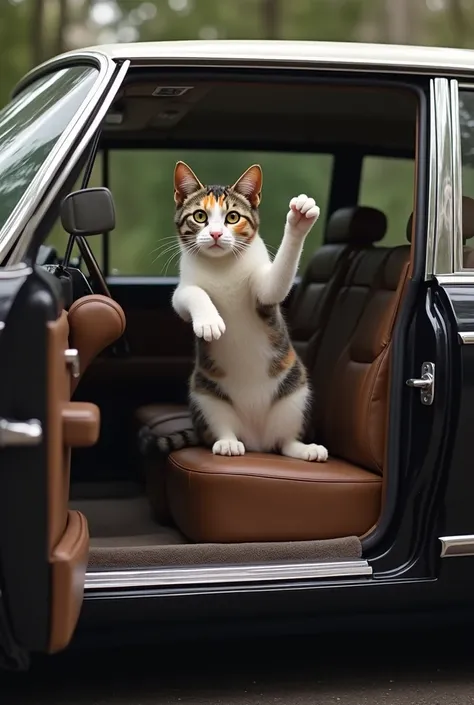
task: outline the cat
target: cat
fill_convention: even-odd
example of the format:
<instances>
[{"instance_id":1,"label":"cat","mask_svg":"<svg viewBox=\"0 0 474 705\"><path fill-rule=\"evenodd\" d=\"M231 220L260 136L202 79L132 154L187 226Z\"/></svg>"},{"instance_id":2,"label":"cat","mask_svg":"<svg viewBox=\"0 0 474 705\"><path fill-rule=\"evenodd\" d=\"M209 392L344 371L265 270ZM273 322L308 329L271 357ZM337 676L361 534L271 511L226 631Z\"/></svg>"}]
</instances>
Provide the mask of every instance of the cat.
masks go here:
<instances>
[{"instance_id":1,"label":"cat","mask_svg":"<svg viewBox=\"0 0 474 705\"><path fill-rule=\"evenodd\" d=\"M328 449L315 443L305 444L301 440L310 399L310 391L305 368L294 349L280 307L292 287L305 239L319 216L320 210L313 199L303 194L291 199L282 241L273 262L259 233L259 209L262 187L262 168L258 165L250 166L232 186L204 186L187 164L178 161L174 174L175 223L180 245L180 281L172 296L172 307L183 320L191 323L196 337L196 360L190 383L189 399L193 425L196 437L216 455L241 456L247 451L274 452L300 460L324 462L328 457ZM193 445L192 436L186 435L179 445Z\"/></svg>"}]
</instances>

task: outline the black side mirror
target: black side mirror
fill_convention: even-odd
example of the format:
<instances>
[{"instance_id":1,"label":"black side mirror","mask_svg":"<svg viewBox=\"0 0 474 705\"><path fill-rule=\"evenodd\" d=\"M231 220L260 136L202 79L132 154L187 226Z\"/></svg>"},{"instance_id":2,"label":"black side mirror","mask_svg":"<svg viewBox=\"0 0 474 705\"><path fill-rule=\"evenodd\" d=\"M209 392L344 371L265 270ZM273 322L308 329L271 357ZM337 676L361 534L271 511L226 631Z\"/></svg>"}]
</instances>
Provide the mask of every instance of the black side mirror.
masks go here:
<instances>
[{"instance_id":1,"label":"black side mirror","mask_svg":"<svg viewBox=\"0 0 474 705\"><path fill-rule=\"evenodd\" d=\"M83 189L70 193L62 202L60 212L61 223L65 231L74 237L95 235L111 231L115 228L115 208L111 192L105 187Z\"/></svg>"}]
</instances>

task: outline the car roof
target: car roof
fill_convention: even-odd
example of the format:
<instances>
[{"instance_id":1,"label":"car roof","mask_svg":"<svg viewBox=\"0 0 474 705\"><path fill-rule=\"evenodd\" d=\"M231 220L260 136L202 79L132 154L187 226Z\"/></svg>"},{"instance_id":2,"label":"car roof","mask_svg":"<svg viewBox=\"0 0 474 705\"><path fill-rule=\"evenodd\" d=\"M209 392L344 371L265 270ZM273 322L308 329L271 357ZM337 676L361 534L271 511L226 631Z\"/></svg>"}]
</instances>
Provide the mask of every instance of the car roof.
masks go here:
<instances>
[{"instance_id":1,"label":"car roof","mask_svg":"<svg viewBox=\"0 0 474 705\"><path fill-rule=\"evenodd\" d=\"M209 62L230 65L249 64L318 64L330 66L380 70L405 70L410 72L441 73L474 72L474 51L466 49L350 42L285 41L265 40L186 40L182 41L168 41L104 44L68 52L69 55L93 51L104 54L113 59L120 60L129 59L135 64L143 62L147 64L166 59L192 61L201 64Z\"/></svg>"}]
</instances>

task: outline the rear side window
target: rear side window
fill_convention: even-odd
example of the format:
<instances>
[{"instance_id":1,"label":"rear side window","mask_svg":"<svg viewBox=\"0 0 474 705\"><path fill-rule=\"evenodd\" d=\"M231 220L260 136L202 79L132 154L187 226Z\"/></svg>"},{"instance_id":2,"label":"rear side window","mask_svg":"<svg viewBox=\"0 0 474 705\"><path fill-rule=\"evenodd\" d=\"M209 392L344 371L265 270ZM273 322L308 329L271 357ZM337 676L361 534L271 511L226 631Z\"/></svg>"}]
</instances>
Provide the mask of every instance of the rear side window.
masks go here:
<instances>
[{"instance_id":1,"label":"rear side window","mask_svg":"<svg viewBox=\"0 0 474 705\"><path fill-rule=\"evenodd\" d=\"M408 220L413 210L415 166L414 168L414 160L391 157L366 156L363 161L359 195L359 204L376 208L382 211L386 215L388 223L387 232L383 240L378 244L386 246L407 244L406 231Z\"/></svg>"},{"instance_id":2,"label":"rear side window","mask_svg":"<svg viewBox=\"0 0 474 705\"><path fill-rule=\"evenodd\" d=\"M0 111L0 230L3 228L25 194L58 141L80 108L97 77L99 71L92 67L70 67L44 76L29 86Z\"/></svg>"}]
</instances>

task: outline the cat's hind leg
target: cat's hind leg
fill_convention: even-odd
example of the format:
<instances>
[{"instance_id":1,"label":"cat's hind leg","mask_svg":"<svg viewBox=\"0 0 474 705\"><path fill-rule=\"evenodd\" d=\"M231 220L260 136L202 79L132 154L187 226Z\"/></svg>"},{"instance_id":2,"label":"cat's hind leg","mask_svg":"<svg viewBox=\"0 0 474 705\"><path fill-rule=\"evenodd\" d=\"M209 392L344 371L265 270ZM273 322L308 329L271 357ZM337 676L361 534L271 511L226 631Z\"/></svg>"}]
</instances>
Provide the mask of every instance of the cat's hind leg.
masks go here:
<instances>
[{"instance_id":1,"label":"cat's hind leg","mask_svg":"<svg viewBox=\"0 0 474 705\"><path fill-rule=\"evenodd\" d=\"M207 427L205 434L213 438L212 451L215 455L237 456L245 454L245 445L238 439L241 429L241 423L230 402L218 398L209 394L205 394L194 392L191 395L191 399L194 409L198 409L202 420Z\"/></svg>"},{"instance_id":2,"label":"cat's hind leg","mask_svg":"<svg viewBox=\"0 0 474 705\"><path fill-rule=\"evenodd\" d=\"M298 440L302 433L309 396L309 389L304 386L275 402L268 416L264 440L266 449L279 449L281 454L285 456L312 462L325 462L328 458L328 451L324 446L314 443L307 444Z\"/></svg>"}]
</instances>

